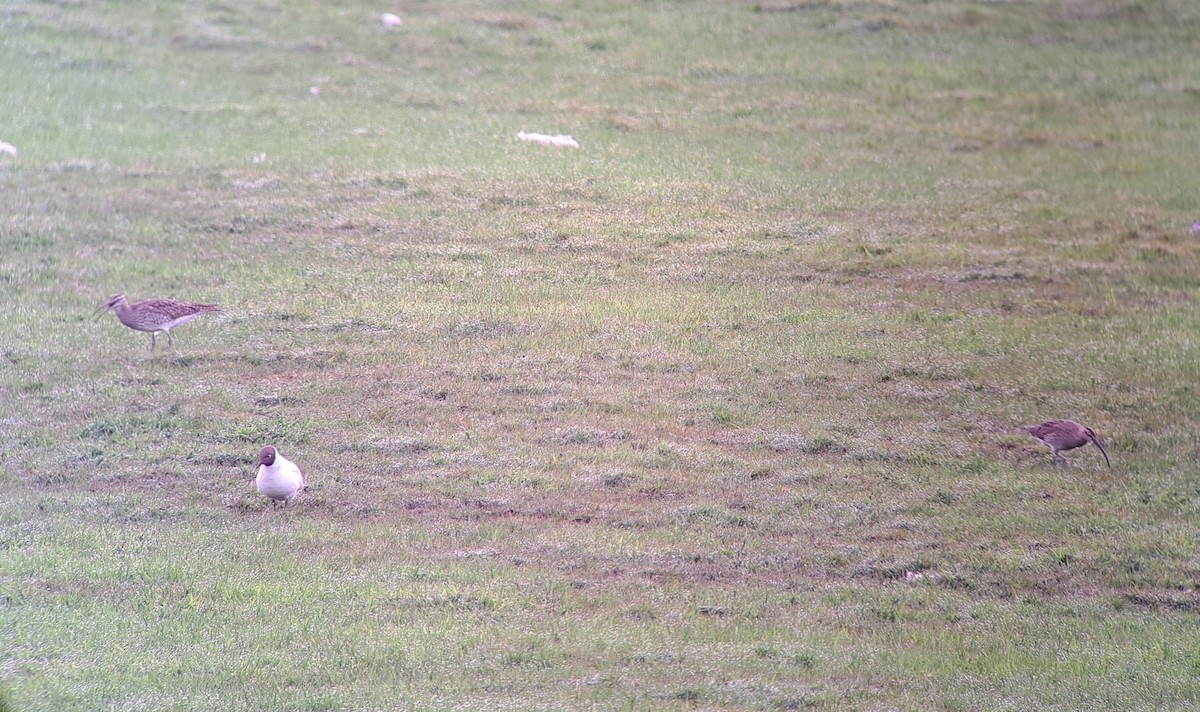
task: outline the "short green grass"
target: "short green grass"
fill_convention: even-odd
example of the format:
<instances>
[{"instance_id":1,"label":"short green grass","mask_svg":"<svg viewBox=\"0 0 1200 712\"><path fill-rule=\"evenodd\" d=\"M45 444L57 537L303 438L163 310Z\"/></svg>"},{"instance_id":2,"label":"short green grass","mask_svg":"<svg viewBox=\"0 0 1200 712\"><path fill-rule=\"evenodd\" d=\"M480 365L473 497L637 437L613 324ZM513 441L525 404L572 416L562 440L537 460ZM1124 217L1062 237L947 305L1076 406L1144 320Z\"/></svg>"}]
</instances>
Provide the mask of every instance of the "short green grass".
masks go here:
<instances>
[{"instance_id":1,"label":"short green grass","mask_svg":"<svg viewBox=\"0 0 1200 712\"><path fill-rule=\"evenodd\" d=\"M18 3L0 11L0 137L22 151L0 160L0 710L748 709L1068 710L1192 709L1200 700L1200 440L1200 249L1195 162L1200 104L1199 9L1179 0L1023 2L452 2L399 5L300 2ZM148 353L148 338L90 313L113 292L221 302L226 311L178 329L175 352ZM312 489L287 512L270 512L251 484L254 453L269 442L304 467ZM1066 416L1093 425L1109 445L1113 470L1090 448L1059 469L1019 425ZM515 142L517 130L573 134L577 152ZM383 10L401 13L403 27L384 30Z\"/></svg>"}]
</instances>

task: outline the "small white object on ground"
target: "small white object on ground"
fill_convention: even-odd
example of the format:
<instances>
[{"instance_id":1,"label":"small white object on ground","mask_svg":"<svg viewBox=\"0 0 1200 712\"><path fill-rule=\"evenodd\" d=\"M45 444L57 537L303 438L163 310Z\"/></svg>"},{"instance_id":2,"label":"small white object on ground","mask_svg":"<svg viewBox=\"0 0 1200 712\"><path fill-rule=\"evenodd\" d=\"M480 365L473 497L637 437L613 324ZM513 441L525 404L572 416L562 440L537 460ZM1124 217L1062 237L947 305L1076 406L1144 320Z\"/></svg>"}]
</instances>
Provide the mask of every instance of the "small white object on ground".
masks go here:
<instances>
[{"instance_id":1,"label":"small white object on ground","mask_svg":"<svg viewBox=\"0 0 1200 712\"><path fill-rule=\"evenodd\" d=\"M381 19L385 27L397 27L402 25L402 20L399 16L392 13L383 13Z\"/></svg>"},{"instance_id":2,"label":"small white object on ground","mask_svg":"<svg viewBox=\"0 0 1200 712\"><path fill-rule=\"evenodd\" d=\"M13 145L6 142L0 141L0 153L7 153L14 156L20 155L18 149Z\"/></svg>"},{"instance_id":3,"label":"small white object on ground","mask_svg":"<svg viewBox=\"0 0 1200 712\"><path fill-rule=\"evenodd\" d=\"M319 96L321 92L320 86L311 86L309 92L313 96Z\"/></svg>"},{"instance_id":4,"label":"small white object on ground","mask_svg":"<svg viewBox=\"0 0 1200 712\"><path fill-rule=\"evenodd\" d=\"M913 582L918 581L924 578L924 574L917 572L909 571L905 571L905 578L907 582Z\"/></svg>"},{"instance_id":5,"label":"small white object on ground","mask_svg":"<svg viewBox=\"0 0 1200 712\"><path fill-rule=\"evenodd\" d=\"M569 135L549 135L531 132L517 132L516 138L521 141L533 142L539 144L559 147L576 148L580 147L578 143Z\"/></svg>"}]
</instances>

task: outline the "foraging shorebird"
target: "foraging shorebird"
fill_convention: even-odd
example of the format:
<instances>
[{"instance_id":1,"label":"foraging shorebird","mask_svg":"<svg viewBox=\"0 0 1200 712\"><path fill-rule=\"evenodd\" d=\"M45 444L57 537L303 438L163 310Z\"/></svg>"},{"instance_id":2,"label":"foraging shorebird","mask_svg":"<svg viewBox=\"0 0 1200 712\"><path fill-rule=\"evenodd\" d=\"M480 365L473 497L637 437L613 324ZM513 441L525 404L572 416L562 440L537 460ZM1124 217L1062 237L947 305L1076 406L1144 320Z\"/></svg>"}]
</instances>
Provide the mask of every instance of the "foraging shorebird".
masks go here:
<instances>
[{"instance_id":1,"label":"foraging shorebird","mask_svg":"<svg viewBox=\"0 0 1200 712\"><path fill-rule=\"evenodd\" d=\"M1047 421L1035 426L1025 426L1021 429L1052 449L1055 465L1060 460L1066 464L1066 458L1059 451L1069 450L1084 446L1090 442L1100 449L1110 469L1111 463L1103 446L1093 430L1074 421L1062 419Z\"/></svg>"},{"instance_id":2,"label":"foraging shorebird","mask_svg":"<svg viewBox=\"0 0 1200 712\"><path fill-rule=\"evenodd\" d=\"M141 301L130 305L123 294L116 294L97 310L97 315L102 311L113 310L122 324L132 329L151 333L152 340L150 350L154 351L157 332L166 333L169 345L173 348L171 329L191 321L201 314L221 311L217 304L204 304L167 299L156 299Z\"/></svg>"},{"instance_id":3,"label":"foraging shorebird","mask_svg":"<svg viewBox=\"0 0 1200 712\"><path fill-rule=\"evenodd\" d=\"M272 500L272 509L282 500L285 507L301 492L306 489L304 478L296 464L287 459L272 446L267 446L258 451L256 485L259 492Z\"/></svg>"}]
</instances>

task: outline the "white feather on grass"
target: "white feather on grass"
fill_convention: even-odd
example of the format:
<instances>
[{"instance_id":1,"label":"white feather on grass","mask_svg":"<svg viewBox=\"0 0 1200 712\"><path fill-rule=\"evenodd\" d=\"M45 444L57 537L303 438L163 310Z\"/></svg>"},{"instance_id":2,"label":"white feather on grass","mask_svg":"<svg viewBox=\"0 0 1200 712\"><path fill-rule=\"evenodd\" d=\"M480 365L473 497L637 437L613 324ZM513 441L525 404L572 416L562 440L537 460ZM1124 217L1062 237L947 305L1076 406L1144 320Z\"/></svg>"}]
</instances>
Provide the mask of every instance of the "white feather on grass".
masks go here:
<instances>
[{"instance_id":1,"label":"white feather on grass","mask_svg":"<svg viewBox=\"0 0 1200 712\"><path fill-rule=\"evenodd\" d=\"M568 135L550 135L538 133L521 131L516 134L517 140L536 143L550 146L572 148L579 148L580 144Z\"/></svg>"}]
</instances>

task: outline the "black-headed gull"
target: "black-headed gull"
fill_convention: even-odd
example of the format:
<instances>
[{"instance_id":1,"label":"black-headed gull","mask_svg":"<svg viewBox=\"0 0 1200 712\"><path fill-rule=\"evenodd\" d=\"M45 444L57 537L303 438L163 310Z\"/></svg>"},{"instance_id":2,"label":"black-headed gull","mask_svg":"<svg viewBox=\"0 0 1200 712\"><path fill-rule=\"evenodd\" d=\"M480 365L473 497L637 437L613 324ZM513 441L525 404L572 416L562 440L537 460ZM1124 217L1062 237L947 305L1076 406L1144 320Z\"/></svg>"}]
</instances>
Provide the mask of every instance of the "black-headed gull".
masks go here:
<instances>
[{"instance_id":1,"label":"black-headed gull","mask_svg":"<svg viewBox=\"0 0 1200 712\"><path fill-rule=\"evenodd\" d=\"M301 492L306 489L304 477L297 465L286 458L272 446L267 446L258 451L256 485L259 492L272 500L272 509L282 500L285 507Z\"/></svg>"}]
</instances>

